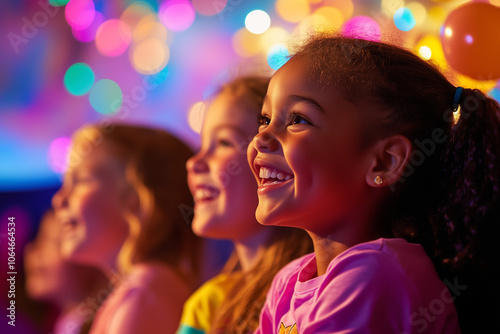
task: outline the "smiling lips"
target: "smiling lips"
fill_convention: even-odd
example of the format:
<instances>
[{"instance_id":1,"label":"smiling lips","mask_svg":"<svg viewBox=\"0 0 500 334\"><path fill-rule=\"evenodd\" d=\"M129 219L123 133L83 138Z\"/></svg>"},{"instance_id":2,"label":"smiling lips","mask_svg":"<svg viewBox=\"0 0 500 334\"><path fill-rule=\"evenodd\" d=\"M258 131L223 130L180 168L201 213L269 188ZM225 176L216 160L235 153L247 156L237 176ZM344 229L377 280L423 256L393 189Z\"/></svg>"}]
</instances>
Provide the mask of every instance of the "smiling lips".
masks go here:
<instances>
[{"instance_id":1,"label":"smiling lips","mask_svg":"<svg viewBox=\"0 0 500 334\"><path fill-rule=\"evenodd\" d=\"M194 200L197 202L207 202L217 198L220 192L219 190L213 187L205 185L200 185L195 188L195 190L193 194Z\"/></svg>"},{"instance_id":2,"label":"smiling lips","mask_svg":"<svg viewBox=\"0 0 500 334\"><path fill-rule=\"evenodd\" d=\"M64 219L59 219L60 226L60 230L63 235L63 236L67 237L74 233L75 229L76 231L77 224L76 220L70 218L66 218Z\"/></svg>"},{"instance_id":3,"label":"smiling lips","mask_svg":"<svg viewBox=\"0 0 500 334\"><path fill-rule=\"evenodd\" d=\"M265 186L279 184L283 183L289 180L293 179L293 175L288 174L282 171L276 169L263 166L261 166L259 172L259 176L261 179L261 185L259 186Z\"/></svg>"}]
</instances>

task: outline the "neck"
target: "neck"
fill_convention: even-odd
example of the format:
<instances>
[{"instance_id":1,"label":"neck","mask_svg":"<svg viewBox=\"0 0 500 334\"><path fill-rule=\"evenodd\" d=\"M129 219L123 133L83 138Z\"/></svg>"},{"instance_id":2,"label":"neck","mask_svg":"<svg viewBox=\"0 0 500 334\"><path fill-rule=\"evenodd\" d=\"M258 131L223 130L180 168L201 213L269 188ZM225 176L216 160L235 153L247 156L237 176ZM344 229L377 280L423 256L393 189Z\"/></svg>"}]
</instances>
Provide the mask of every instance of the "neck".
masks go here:
<instances>
[{"instance_id":1,"label":"neck","mask_svg":"<svg viewBox=\"0 0 500 334\"><path fill-rule=\"evenodd\" d=\"M244 240L238 241L233 241L235 248L236 253L243 272L247 272L253 268L259 260L263 250L266 247L265 244L270 234L271 229L264 229L259 232L251 237Z\"/></svg>"},{"instance_id":2,"label":"neck","mask_svg":"<svg viewBox=\"0 0 500 334\"><path fill-rule=\"evenodd\" d=\"M325 231L316 232L307 231L311 237L313 241L317 264L317 275L320 276L326 273L328 267L331 261L346 250L358 244L377 239L381 237L389 237L389 235L378 228L381 222L373 217L377 216L376 211L368 206L365 206L352 215L350 219L341 219L324 225L327 226L332 226L335 228Z\"/></svg>"}]
</instances>

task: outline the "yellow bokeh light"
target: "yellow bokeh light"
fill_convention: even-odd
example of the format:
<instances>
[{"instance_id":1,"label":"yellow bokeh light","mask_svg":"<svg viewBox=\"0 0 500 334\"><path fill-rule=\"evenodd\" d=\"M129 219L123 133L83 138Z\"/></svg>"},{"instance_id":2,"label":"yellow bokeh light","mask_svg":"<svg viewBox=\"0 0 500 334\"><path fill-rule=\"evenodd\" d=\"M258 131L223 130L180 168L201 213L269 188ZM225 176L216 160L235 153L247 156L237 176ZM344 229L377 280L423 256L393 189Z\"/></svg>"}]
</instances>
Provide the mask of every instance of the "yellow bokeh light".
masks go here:
<instances>
[{"instance_id":1,"label":"yellow bokeh light","mask_svg":"<svg viewBox=\"0 0 500 334\"><path fill-rule=\"evenodd\" d=\"M147 15L141 20L140 20L133 31L133 39L136 43L150 37L154 37L159 40L163 41L167 41L167 29L161 23L157 21L155 15Z\"/></svg>"},{"instance_id":2,"label":"yellow bokeh light","mask_svg":"<svg viewBox=\"0 0 500 334\"><path fill-rule=\"evenodd\" d=\"M325 0L322 4L326 7L332 7L336 8L342 12L344 20L350 19L353 14L354 8L354 6L352 0Z\"/></svg>"},{"instance_id":3,"label":"yellow bokeh light","mask_svg":"<svg viewBox=\"0 0 500 334\"><path fill-rule=\"evenodd\" d=\"M465 75L463 75L459 73L457 73L457 79L459 83L459 85L465 88L475 89L479 89L480 90L486 94L489 91L496 86L497 82L496 80L486 80L482 81L476 80Z\"/></svg>"},{"instance_id":4,"label":"yellow bokeh light","mask_svg":"<svg viewBox=\"0 0 500 334\"><path fill-rule=\"evenodd\" d=\"M154 74L159 72L167 65L170 55L169 49L166 43L153 37L150 37L136 44L131 50L130 60L135 70L140 73L145 74Z\"/></svg>"},{"instance_id":5,"label":"yellow bokeh light","mask_svg":"<svg viewBox=\"0 0 500 334\"><path fill-rule=\"evenodd\" d=\"M429 60L431 57L432 53L431 49L427 46L421 46L418 50L418 52L421 58L423 58L425 60Z\"/></svg>"},{"instance_id":6,"label":"yellow bokeh light","mask_svg":"<svg viewBox=\"0 0 500 334\"><path fill-rule=\"evenodd\" d=\"M120 20L124 22L128 25L131 30L133 30L140 20L144 17L150 15L154 13L153 8L147 3L143 1L137 1L132 4L126 8L120 16Z\"/></svg>"},{"instance_id":7,"label":"yellow bokeh light","mask_svg":"<svg viewBox=\"0 0 500 334\"><path fill-rule=\"evenodd\" d=\"M245 28L240 28L233 36L232 42L234 50L237 54L243 57L251 57L257 55L261 51L260 44L260 35L257 35L250 32Z\"/></svg>"},{"instance_id":8,"label":"yellow bokeh light","mask_svg":"<svg viewBox=\"0 0 500 334\"><path fill-rule=\"evenodd\" d=\"M272 46L280 43L285 45L290 37L288 32L284 28L280 27L271 27L264 33L260 37L259 43L262 50L268 50Z\"/></svg>"},{"instance_id":9,"label":"yellow bokeh light","mask_svg":"<svg viewBox=\"0 0 500 334\"><path fill-rule=\"evenodd\" d=\"M452 29L448 27L446 28L445 29L445 35L449 37L453 36L452 35Z\"/></svg>"},{"instance_id":10,"label":"yellow bokeh light","mask_svg":"<svg viewBox=\"0 0 500 334\"><path fill-rule=\"evenodd\" d=\"M335 29L339 29L342 25L344 22L344 17L342 13L339 9L333 7L329 7L325 6L320 8L314 12L314 16L315 15L323 16L327 21L331 28Z\"/></svg>"},{"instance_id":11,"label":"yellow bokeh light","mask_svg":"<svg viewBox=\"0 0 500 334\"><path fill-rule=\"evenodd\" d=\"M405 3L404 0L382 0L381 3L381 8L382 12L391 17L392 17L397 10L403 7L405 7Z\"/></svg>"},{"instance_id":12,"label":"yellow bokeh light","mask_svg":"<svg viewBox=\"0 0 500 334\"><path fill-rule=\"evenodd\" d=\"M328 21L324 16L316 15L313 14L308 16L297 25L293 31L293 35L298 36L305 36L323 31L327 31L332 28L329 26Z\"/></svg>"},{"instance_id":13,"label":"yellow bokeh light","mask_svg":"<svg viewBox=\"0 0 500 334\"><path fill-rule=\"evenodd\" d=\"M500 6L500 0L489 0L490 4L494 5L495 6Z\"/></svg>"},{"instance_id":14,"label":"yellow bokeh light","mask_svg":"<svg viewBox=\"0 0 500 334\"><path fill-rule=\"evenodd\" d=\"M319 3L323 0L307 0L310 2L308 3L315 4Z\"/></svg>"},{"instance_id":15,"label":"yellow bokeh light","mask_svg":"<svg viewBox=\"0 0 500 334\"><path fill-rule=\"evenodd\" d=\"M432 61L444 70L448 66L445 58L440 39L436 36L432 35L427 35L420 39L414 48L418 51L418 53L423 59Z\"/></svg>"},{"instance_id":16,"label":"yellow bokeh light","mask_svg":"<svg viewBox=\"0 0 500 334\"><path fill-rule=\"evenodd\" d=\"M275 7L277 12L281 17L287 21L297 23L304 19L310 12L310 7L309 3L305 0L277 0Z\"/></svg>"},{"instance_id":17,"label":"yellow bokeh light","mask_svg":"<svg viewBox=\"0 0 500 334\"><path fill-rule=\"evenodd\" d=\"M420 25L424 23L425 20L427 15L427 11L426 9L421 3L417 2L411 2L406 5L407 8L411 10L412 13L416 23L416 25Z\"/></svg>"},{"instance_id":18,"label":"yellow bokeh light","mask_svg":"<svg viewBox=\"0 0 500 334\"><path fill-rule=\"evenodd\" d=\"M206 103L202 101L200 101L192 105L189 111L188 116L188 122L192 130L197 133L200 133L206 111Z\"/></svg>"},{"instance_id":19,"label":"yellow bokeh light","mask_svg":"<svg viewBox=\"0 0 500 334\"><path fill-rule=\"evenodd\" d=\"M441 26L445 21L448 14L448 13L443 7L439 6L435 6L431 8L430 8L427 13L427 17L431 20L432 23L438 26Z\"/></svg>"}]
</instances>

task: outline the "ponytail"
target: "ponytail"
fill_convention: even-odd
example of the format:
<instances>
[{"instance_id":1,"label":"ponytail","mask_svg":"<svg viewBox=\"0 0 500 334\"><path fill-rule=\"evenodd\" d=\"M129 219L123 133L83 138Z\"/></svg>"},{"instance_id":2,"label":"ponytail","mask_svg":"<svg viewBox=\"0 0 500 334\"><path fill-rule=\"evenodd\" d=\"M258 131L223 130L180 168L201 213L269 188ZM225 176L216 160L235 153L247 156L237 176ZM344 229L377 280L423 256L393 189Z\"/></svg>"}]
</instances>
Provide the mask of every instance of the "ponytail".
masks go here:
<instances>
[{"instance_id":1,"label":"ponytail","mask_svg":"<svg viewBox=\"0 0 500 334\"><path fill-rule=\"evenodd\" d=\"M458 268L462 266L464 262L478 259L488 259L491 253L490 248L495 244L492 239L498 234L500 223L499 209L500 165L500 108L497 102L485 96L481 91L466 89L462 94L459 105L459 117L456 123L452 121L449 131L449 139L446 143L441 156L442 173L441 184L446 194L439 204L437 210L438 218L444 222L437 224L433 224L438 236L442 236L446 233L441 229L446 229L447 238L437 238L437 248L445 263Z\"/></svg>"}]
</instances>

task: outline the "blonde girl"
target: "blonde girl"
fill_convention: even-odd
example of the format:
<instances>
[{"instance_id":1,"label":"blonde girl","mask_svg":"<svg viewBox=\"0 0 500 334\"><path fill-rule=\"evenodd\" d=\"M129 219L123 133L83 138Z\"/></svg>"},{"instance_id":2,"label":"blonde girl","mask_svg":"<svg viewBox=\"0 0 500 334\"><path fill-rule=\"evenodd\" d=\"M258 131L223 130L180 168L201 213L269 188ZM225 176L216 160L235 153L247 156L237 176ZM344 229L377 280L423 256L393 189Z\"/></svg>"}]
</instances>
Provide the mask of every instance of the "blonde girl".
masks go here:
<instances>
[{"instance_id":1,"label":"blonde girl","mask_svg":"<svg viewBox=\"0 0 500 334\"><path fill-rule=\"evenodd\" d=\"M248 143L257 132L258 125L257 120L270 79L258 77L243 77L234 80L221 88L210 102L204 120L201 135L201 149L187 163L189 185L195 201L193 229L197 235L212 238L231 240L236 248L224 271L201 287L189 300L185 306L181 325L177 333L248 333L256 329L260 311L265 299L265 295L275 273L288 262L312 250L311 244L306 235L299 229L266 227L261 226L255 219L255 210L257 206L256 186L246 159L246 151Z\"/></svg>"},{"instance_id":2,"label":"blonde girl","mask_svg":"<svg viewBox=\"0 0 500 334\"><path fill-rule=\"evenodd\" d=\"M114 124L105 128L92 125L84 127L75 133L70 158L70 167L64 177L63 185L53 198L53 206L62 229L62 252L69 259L101 268L115 283L116 287L96 316L91 333L98 334L153 332L174 333L180 318L183 304L197 283L197 265L199 240L193 233L180 208L192 201L185 179L185 162L191 155L190 149L178 139L163 130L131 125Z\"/></svg>"}]
</instances>

